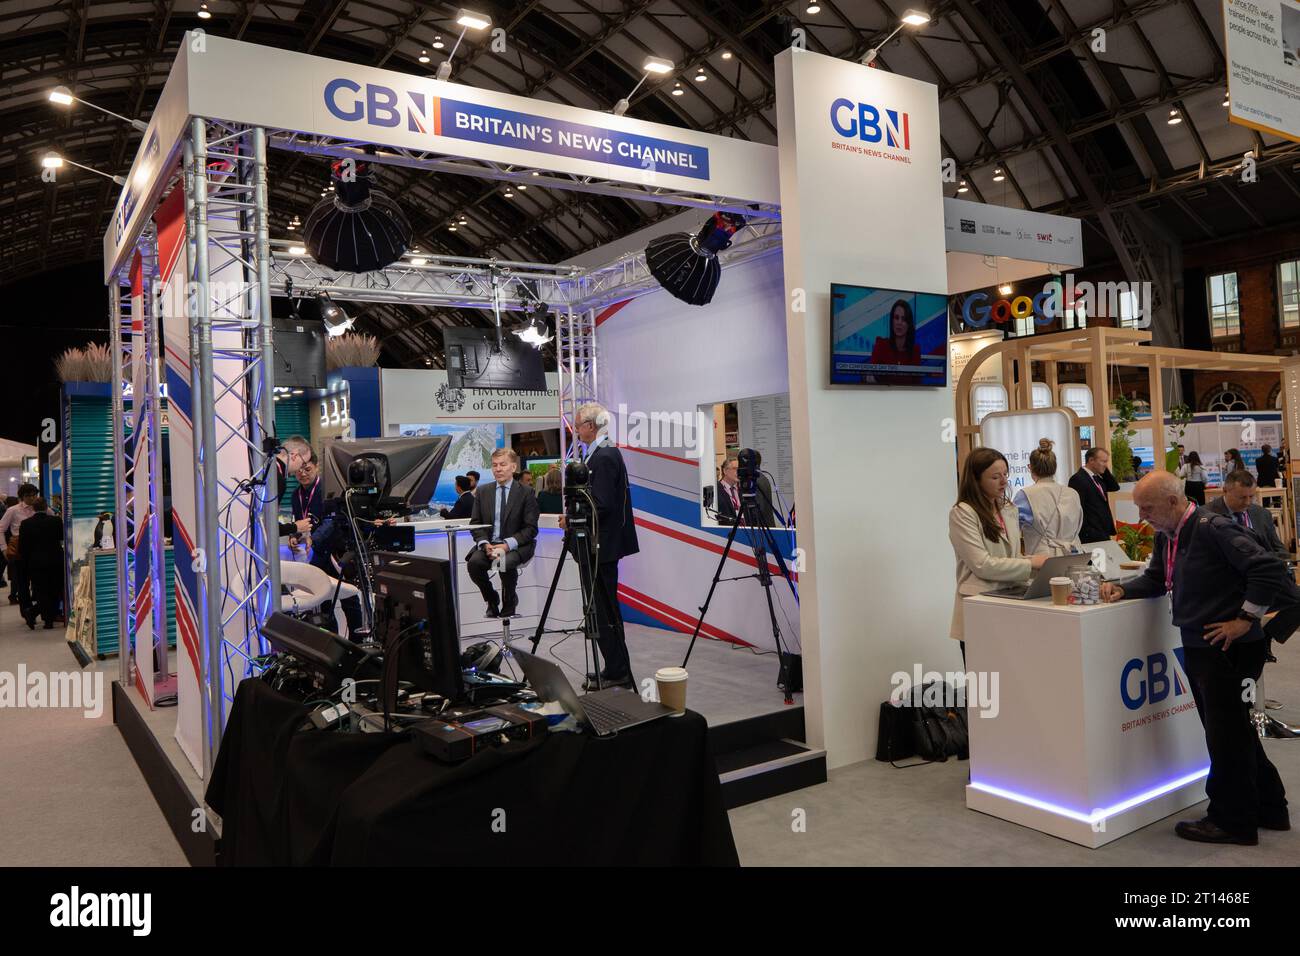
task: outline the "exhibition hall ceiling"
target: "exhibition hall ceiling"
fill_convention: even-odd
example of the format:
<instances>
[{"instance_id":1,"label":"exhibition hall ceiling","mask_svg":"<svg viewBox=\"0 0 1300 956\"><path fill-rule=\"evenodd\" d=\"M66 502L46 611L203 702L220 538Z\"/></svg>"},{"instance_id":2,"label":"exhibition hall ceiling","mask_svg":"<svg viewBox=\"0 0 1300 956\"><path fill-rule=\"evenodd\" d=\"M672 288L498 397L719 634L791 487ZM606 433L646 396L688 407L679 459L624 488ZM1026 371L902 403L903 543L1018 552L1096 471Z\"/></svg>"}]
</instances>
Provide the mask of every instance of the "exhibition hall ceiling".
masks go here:
<instances>
[{"instance_id":1,"label":"exhibition hall ceiling","mask_svg":"<svg viewBox=\"0 0 1300 956\"><path fill-rule=\"evenodd\" d=\"M880 50L876 67L933 82L939 87L943 155L954 159L963 199L1090 217L1089 192L1109 205L1137 207L1185 242L1235 235L1300 217L1300 190L1292 144L1227 123L1222 14L1217 0L938 0L925 27L904 30ZM456 6L403 0L313 0L307 3L208 1L211 18L198 19L199 0L0 2L0 51L6 97L0 107L0 221L7 241L0 255L0 283L97 258L118 187L93 174L62 174L55 185L40 180L40 156L49 149L107 173L126 174L140 139L133 127L86 107L58 111L45 98L53 85L124 116L149 119L184 31L195 28L252 42L431 77L457 40ZM723 0L540 0L512 3L475 2L504 32L504 49L493 49L490 34L467 35L453 62L455 82L605 111L634 88L648 54L672 59L675 73L645 82L631 98L628 116L771 144L776 139L772 56L799 39L810 50L856 60L893 30L909 0L821 0L815 14L808 3ZM381 186L403 202L422 252L556 262L595 248L681 210L632 200L543 188L507 193L504 183L385 166ZM323 158L275 153L271 161L273 237L289 238L292 217L304 219L329 179ZM415 310L387 307L367 313L377 332L420 317ZM1260 189L1241 186L1237 168L1249 150L1258 150ZM1081 188L1078 165L1061 162L1064 150L1076 152L1095 190Z\"/></svg>"}]
</instances>

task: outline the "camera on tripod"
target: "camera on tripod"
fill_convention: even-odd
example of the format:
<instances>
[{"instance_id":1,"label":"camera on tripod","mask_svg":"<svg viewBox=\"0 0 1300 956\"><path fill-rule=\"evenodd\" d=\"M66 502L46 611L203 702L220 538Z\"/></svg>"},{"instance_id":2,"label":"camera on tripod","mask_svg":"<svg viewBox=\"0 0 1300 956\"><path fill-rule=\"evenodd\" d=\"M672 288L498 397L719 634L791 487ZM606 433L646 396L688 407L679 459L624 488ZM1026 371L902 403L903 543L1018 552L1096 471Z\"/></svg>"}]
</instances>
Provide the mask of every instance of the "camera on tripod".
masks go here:
<instances>
[{"instance_id":1,"label":"camera on tripod","mask_svg":"<svg viewBox=\"0 0 1300 956\"><path fill-rule=\"evenodd\" d=\"M745 448L739 451L737 455L737 469L739 490L742 495L756 496L758 492L757 482L761 469L761 460L758 452L753 449Z\"/></svg>"},{"instance_id":2,"label":"camera on tripod","mask_svg":"<svg viewBox=\"0 0 1300 956\"><path fill-rule=\"evenodd\" d=\"M576 460L568 463L565 473L564 502L566 523L572 548L584 547L588 553L594 553L597 543L592 532L593 517L595 512L595 502L590 489L590 470L584 462Z\"/></svg>"}]
</instances>

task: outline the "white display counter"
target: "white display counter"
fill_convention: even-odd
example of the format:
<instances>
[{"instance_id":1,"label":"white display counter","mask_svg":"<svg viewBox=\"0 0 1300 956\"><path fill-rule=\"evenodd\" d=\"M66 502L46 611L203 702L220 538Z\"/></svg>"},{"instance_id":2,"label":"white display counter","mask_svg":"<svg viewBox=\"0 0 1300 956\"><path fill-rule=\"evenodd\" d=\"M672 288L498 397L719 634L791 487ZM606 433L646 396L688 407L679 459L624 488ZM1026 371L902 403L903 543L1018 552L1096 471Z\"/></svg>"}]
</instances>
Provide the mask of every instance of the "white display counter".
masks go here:
<instances>
[{"instance_id":1,"label":"white display counter","mask_svg":"<svg viewBox=\"0 0 1300 956\"><path fill-rule=\"evenodd\" d=\"M1049 599L1022 601L980 596L965 599L964 610L967 672L998 674L997 714L983 718L975 705L969 707L971 781L966 790L967 807L1094 848L1202 801L1209 763L1203 732L1183 665L1179 632L1171 625L1168 599L1132 600L1106 605L1057 607Z\"/></svg>"},{"instance_id":2,"label":"white display counter","mask_svg":"<svg viewBox=\"0 0 1300 956\"><path fill-rule=\"evenodd\" d=\"M411 522L416 530L416 554L447 559L449 555L449 540L453 535L455 557L460 633L462 639L484 636L501 637L502 621L485 616L485 604L477 587L469 577L465 557L474 545L467 520L429 520ZM564 532L558 528L558 515L544 514L539 517L539 531L533 558L521 568L517 588L518 603L517 616L510 620L512 639L531 637L538 621L561 554ZM576 565L571 557L566 559L547 622L547 631L577 625L581 618L581 595ZM500 594L500 585L494 574L494 585Z\"/></svg>"}]
</instances>

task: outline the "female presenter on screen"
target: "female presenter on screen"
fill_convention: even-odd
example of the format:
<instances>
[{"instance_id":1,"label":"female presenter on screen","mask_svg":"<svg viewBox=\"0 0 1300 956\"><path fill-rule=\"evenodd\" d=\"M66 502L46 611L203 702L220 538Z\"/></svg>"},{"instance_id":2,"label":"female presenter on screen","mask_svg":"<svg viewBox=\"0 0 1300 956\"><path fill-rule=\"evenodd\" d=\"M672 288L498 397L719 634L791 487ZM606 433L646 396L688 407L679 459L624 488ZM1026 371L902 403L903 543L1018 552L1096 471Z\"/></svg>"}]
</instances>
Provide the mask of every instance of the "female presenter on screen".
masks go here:
<instances>
[{"instance_id":1,"label":"female presenter on screen","mask_svg":"<svg viewBox=\"0 0 1300 956\"><path fill-rule=\"evenodd\" d=\"M997 588L998 584L1024 582L1049 559L1046 553L1022 558L1017 510L1007 499L1006 491L1009 468L1006 458L997 450L985 447L975 449L967 458L960 478L958 500L949 514L949 535L956 557L956 596L950 636L960 641L964 660L963 598Z\"/></svg>"},{"instance_id":2,"label":"female presenter on screen","mask_svg":"<svg viewBox=\"0 0 1300 956\"><path fill-rule=\"evenodd\" d=\"M1082 506L1077 492L1056 482L1057 462L1050 439L1042 438L1037 449L1029 454L1029 467L1034 483L1017 491L1013 500L1017 509L1026 554L1055 556L1081 551L1079 534L1083 519Z\"/></svg>"},{"instance_id":3,"label":"female presenter on screen","mask_svg":"<svg viewBox=\"0 0 1300 956\"><path fill-rule=\"evenodd\" d=\"M920 348L915 341L915 323L911 304L900 298L891 306L889 324L889 337L877 337L875 342L870 360L872 364L884 364L917 366L921 364Z\"/></svg>"}]
</instances>

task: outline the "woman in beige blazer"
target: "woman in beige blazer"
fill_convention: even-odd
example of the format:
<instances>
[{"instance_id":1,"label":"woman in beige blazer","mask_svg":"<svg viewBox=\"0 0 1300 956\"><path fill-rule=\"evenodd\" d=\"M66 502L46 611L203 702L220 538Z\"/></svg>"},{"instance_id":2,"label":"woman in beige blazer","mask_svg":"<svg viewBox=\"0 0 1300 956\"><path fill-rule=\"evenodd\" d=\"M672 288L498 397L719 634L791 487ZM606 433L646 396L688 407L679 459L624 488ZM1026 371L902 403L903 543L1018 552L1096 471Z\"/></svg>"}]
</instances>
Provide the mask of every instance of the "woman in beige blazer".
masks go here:
<instances>
[{"instance_id":1,"label":"woman in beige blazer","mask_svg":"<svg viewBox=\"0 0 1300 956\"><path fill-rule=\"evenodd\" d=\"M960 641L964 660L963 598L996 588L1001 584L1024 582L1048 559L1048 555L1021 556L1017 509L1007 500L1006 492L1009 467L1006 458L994 448L977 448L967 458L960 478L958 501L950 510L949 535L956 557L956 595L950 636Z\"/></svg>"}]
</instances>

